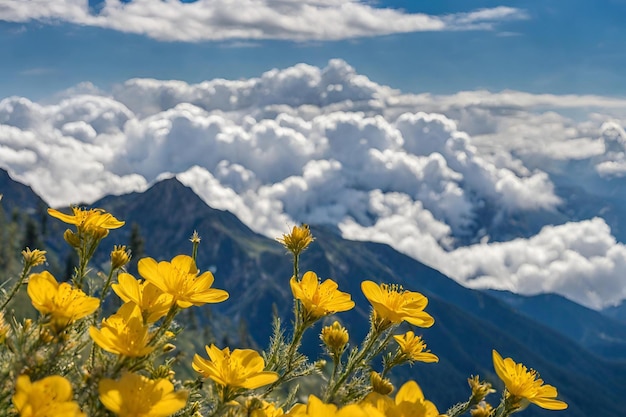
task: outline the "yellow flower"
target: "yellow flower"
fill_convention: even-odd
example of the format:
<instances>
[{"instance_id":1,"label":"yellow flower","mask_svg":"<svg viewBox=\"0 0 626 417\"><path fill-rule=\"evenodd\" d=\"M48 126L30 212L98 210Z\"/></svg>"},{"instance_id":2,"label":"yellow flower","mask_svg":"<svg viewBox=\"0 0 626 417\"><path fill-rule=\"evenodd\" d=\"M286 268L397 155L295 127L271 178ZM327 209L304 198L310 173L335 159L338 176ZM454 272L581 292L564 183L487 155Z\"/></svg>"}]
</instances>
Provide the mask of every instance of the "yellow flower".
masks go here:
<instances>
[{"instance_id":1,"label":"yellow flower","mask_svg":"<svg viewBox=\"0 0 626 417\"><path fill-rule=\"evenodd\" d=\"M361 403L366 403L371 405L386 416L397 417L435 417L440 416L436 407L432 402L425 400L422 390L415 381L407 381L400 389L393 400L386 396L374 392L367 395Z\"/></svg>"},{"instance_id":2,"label":"yellow flower","mask_svg":"<svg viewBox=\"0 0 626 417\"><path fill-rule=\"evenodd\" d=\"M309 246L314 240L312 236L308 225L304 224L300 226L294 226L290 234L283 234L282 238L275 238L278 242L282 243L285 248L297 256Z\"/></svg>"},{"instance_id":3,"label":"yellow flower","mask_svg":"<svg viewBox=\"0 0 626 417\"><path fill-rule=\"evenodd\" d=\"M211 379L220 385L236 388L255 389L274 382L278 379L278 374L274 372L263 371L265 364L263 359L256 350L246 349L235 349L231 352L228 347L221 350L213 345L204 347L210 359L203 358L197 354L194 356L192 366L194 370Z\"/></svg>"},{"instance_id":4,"label":"yellow flower","mask_svg":"<svg viewBox=\"0 0 626 417\"><path fill-rule=\"evenodd\" d=\"M188 393L184 391L174 392L174 385L166 379L159 379L153 380L138 374L130 373L124 373L120 380L102 379L99 384L98 389L101 403L109 410L121 417L164 417L172 415L183 408L187 401Z\"/></svg>"},{"instance_id":5,"label":"yellow flower","mask_svg":"<svg viewBox=\"0 0 626 417\"><path fill-rule=\"evenodd\" d=\"M400 350L409 360L429 363L438 362L439 358L434 354L430 353L430 351L426 351L426 345L420 337L415 335L413 331L410 331L402 335L395 335L393 336L399 346Z\"/></svg>"},{"instance_id":6,"label":"yellow flower","mask_svg":"<svg viewBox=\"0 0 626 417\"><path fill-rule=\"evenodd\" d=\"M24 260L25 265L28 267L32 267L37 266L43 264L46 260L45 254L48 252L36 249L31 251L31 249L27 247L26 249L21 252Z\"/></svg>"},{"instance_id":7,"label":"yellow flower","mask_svg":"<svg viewBox=\"0 0 626 417\"><path fill-rule=\"evenodd\" d=\"M139 357L147 355L154 350L154 347L148 346L149 340L149 327L144 324L140 309L135 303L129 302L121 306L117 313L102 321L101 331L93 326L90 327L89 334L96 344L106 351L119 355L130 357Z\"/></svg>"},{"instance_id":8,"label":"yellow flower","mask_svg":"<svg viewBox=\"0 0 626 417\"><path fill-rule=\"evenodd\" d=\"M404 290L400 287L396 285L381 284L379 285L371 281L362 281L361 288L363 293L373 307L376 318L387 324L391 323L395 324L405 321L411 324L421 327L431 327L434 323L434 319L427 313L424 310L428 303L428 299L420 293Z\"/></svg>"},{"instance_id":9,"label":"yellow flower","mask_svg":"<svg viewBox=\"0 0 626 417\"><path fill-rule=\"evenodd\" d=\"M260 408L253 409L250 413L250 417L278 417L284 415L283 409L279 407L277 408L275 404L264 401L262 401Z\"/></svg>"},{"instance_id":10,"label":"yellow flower","mask_svg":"<svg viewBox=\"0 0 626 417\"><path fill-rule=\"evenodd\" d=\"M370 383L372 387L372 391L379 394L386 395L391 393L394 389L394 387L390 380L382 377L382 375L377 372L373 371L370 374Z\"/></svg>"},{"instance_id":11,"label":"yellow flower","mask_svg":"<svg viewBox=\"0 0 626 417\"><path fill-rule=\"evenodd\" d=\"M172 304L173 296L165 293L151 283L146 281L140 282L131 275L127 273L121 273L118 277L118 283L111 286L113 290L125 303L132 302L138 305L141 310L146 323L151 323L155 322L167 314Z\"/></svg>"},{"instance_id":12,"label":"yellow flower","mask_svg":"<svg viewBox=\"0 0 626 417\"><path fill-rule=\"evenodd\" d=\"M291 277L290 284L294 298L301 300L306 316L306 321L311 320L315 320L326 315L349 310L353 308L355 304L351 299L350 294L339 291L337 283L330 279L320 283L317 276L314 272L309 271L305 273L301 281L297 282L296 277Z\"/></svg>"},{"instance_id":13,"label":"yellow flower","mask_svg":"<svg viewBox=\"0 0 626 417\"><path fill-rule=\"evenodd\" d=\"M308 404L299 404L293 407L285 416L288 417L386 417L383 413L368 403L347 405L339 409L335 404L326 404L314 395L309 395Z\"/></svg>"},{"instance_id":14,"label":"yellow flower","mask_svg":"<svg viewBox=\"0 0 626 417\"><path fill-rule=\"evenodd\" d=\"M27 292L31 300L34 307L42 314L49 314L51 317L51 325L55 331L59 332L73 322L91 314L98 309L100 302L97 298L87 296L82 290L74 288L69 283L63 283L59 284L54 277L47 270L41 273L33 274L29 277L29 281L27 287Z\"/></svg>"},{"instance_id":15,"label":"yellow flower","mask_svg":"<svg viewBox=\"0 0 626 417\"><path fill-rule=\"evenodd\" d=\"M337 321L334 321L332 325L323 327L321 333L320 337L323 342L328 348L330 352L336 355L342 353L348 343L349 337L347 330Z\"/></svg>"},{"instance_id":16,"label":"yellow flower","mask_svg":"<svg viewBox=\"0 0 626 417\"><path fill-rule=\"evenodd\" d=\"M489 382L481 381L480 380L479 376L474 376L468 379L468 383L472 391L472 401L478 402L491 393L497 392L492 388L492 386Z\"/></svg>"},{"instance_id":17,"label":"yellow flower","mask_svg":"<svg viewBox=\"0 0 626 417\"><path fill-rule=\"evenodd\" d=\"M493 410L493 407L489 404L483 401L482 402L478 404L470 411L471 417L490 417Z\"/></svg>"},{"instance_id":18,"label":"yellow flower","mask_svg":"<svg viewBox=\"0 0 626 417\"><path fill-rule=\"evenodd\" d=\"M45 417L49 416L78 417L85 417L86 415L82 413L78 404L72 401L72 388L70 382L64 378L57 375L49 376L32 383L28 375L22 375L18 377L15 386L15 393L12 398L12 402L19 413L20 417Z\"/></svg>"},{"instance_id":19,"label":"yellow flower","mask_svg":"<svg viewBox=\"0 0 626 417\"><path fill-rule=\"evenodd\" d=\"M112 269L118 269L126 265L130 261L131 257L130 251L123 245L115 245L113 250L110 255Z\"/></svg>"},{"instance_id":20,"label":"yellow flower","mask_svg":"<svg viewBox=\"0 0 626 417\"><path fill-rule=\"evenodd\" d=\"M4 316L4 312L0 310L0 345L4 343L6 339L10 332L11 328L9 324L5 322Z\"/></svg>"},{"instance_id":21,"label":"yellow flower","mask_svg":"<svg viewBox=\"0 0 626 417\"><path fill-rule=\"evenodd\" d=\"M138 270L141 276L164 292L173 296L173 302L181 308L187 308L193 305L199 306L209 303L217 303L226 300L229 296L225 290L210 288L215 279L210 271L205 272L198 276L198 270L192 258L186 255L178 255L169 262L164 261L157 263L153 258L142 258L138 264Z\"/></svg>"},{"instance_id":22,"label":"yellow flower","mask_svg":"<svg viewBox=\"0 0 626 417\"><path fill-rule=\"evenodd\" d=\"M504 383L508 392L514 397L513 401L524 399L543 408L553 410L561 410L565 409L569 406L564 402L556 399L557 393L556 388L550 385L544 385L536 371L527 369L523 364L514 362L511 358L503 359L497 351L493 349L492 353L494 366L497 374Z\"/></svg>"},{"instance_id":23,"label":"yellow flower","mask_svg":"<svg viewBox=\"0 0 626 417\"><path fill-rule=\"evenodd\" d=\"M110 214L99 208L91 209L87 210L76 207L71 207L73 215L65 214L57 210L50 208L47 210L49 215L62 221L68 224L75 225L79 234L91 235L98 238L103 238L108 234L108 230L122 227L126 222L120 221Z\"/></svg>"}]
</instances>

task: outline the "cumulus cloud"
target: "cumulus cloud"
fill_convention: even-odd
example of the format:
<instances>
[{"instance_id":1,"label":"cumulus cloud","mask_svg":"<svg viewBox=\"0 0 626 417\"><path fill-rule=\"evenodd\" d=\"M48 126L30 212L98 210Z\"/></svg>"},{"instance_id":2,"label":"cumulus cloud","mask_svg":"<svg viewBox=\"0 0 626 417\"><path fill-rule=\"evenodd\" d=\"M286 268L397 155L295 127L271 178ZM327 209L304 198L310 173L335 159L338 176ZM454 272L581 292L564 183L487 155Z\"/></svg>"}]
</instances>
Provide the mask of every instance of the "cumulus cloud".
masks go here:
<instances>
[{"instance_id":1,"label":"cumulus cloud","mask_svg":"<svg viewBox=\"0 0 626 417\"><path fill-rule=\"evenodd\" d=\"M428 230L429 225L438 224L430 219L424 219L418 203L404 205L405 210L411 206L412 212L384 216L372 227L365 227L351 220L345 221L340 226L344 236L352 239L376 241L389 244L404 253L433 266L465 286L482 289L487 288L505 290L520 294L533 295L543 293L557 293L588 307L597 309L617 304L626 297L623 272L626 267L626 246L616 241L605 221L600 218L554 226L546 226L536 235L528 239L519 238L506 242L476 244L446 251L435 237L446 236L445 225L433 230Z\"/></svg>"},{"instance_id":2,"label":"cumulus cloud","mask_svg":"<svg viewBox=\"0 0 626 417\"><path fill-rule=\"evenodd\" d=\"M254 230L272 237L286 231L293 222L334 224L346 238L384 242L444 272L468 286L505 288L524 293L555 291L594 308L616 302L626 295L616 291L624 250L602 218L566 224L568 208L558 194L558 179L570 172L604 181L602 175L621 175L626 139L619 112L626 109L626 102L608 98L580 97L576 100L519 94L526 99L513 106L511 97L519 93L477 93L471 101L466 93L449 96L410 95L376 84L341 60L333 60L323 69L302 64L282 70L271 70L257 78L235 81L216 79L192 85L182 81L132 80L108 93L89 85L79 86L44 104L16 96L0 100L0 165L55 206L81 202L90 203L105 195L141 191L165 175L175 175L213 207L231 211ZM574 101L576 110L594 111L586 118L566 116Z\"/></svg>"},{"instance_id":3,"label":"cumulus cloud","mask_svg":"<svg viewBox=\"0 0 626 417\"><path fill-rule=\"evenodd\" d=\"M463 30L490 30L500 22L529 18L524 10L504 6L442 16L406 12L399 9L373 7L369 2L350 0L240 0L235 8L230 0L199 0L189 3L172 0L161 2L149 0L134 0L127 2L116 0L101 0L96 14L86 0L35 0L27 2L5 2L0 5L0 20L13 22L42 21L63 21L75 24L107 28L119 31L141 34L160 40L192 42L201 41L219 41L231 39L275 39L299 41L320 40L335 40L424 31Z\"/></svg>"},{"instance_id":4,"label":"cumulus cloud","mask_svg":"<svg viewBox=\"0 0 626 417\"><path fill-rule=\"evenodd\" d=\"M605 221L599 217L590 220L574 223L568 223L558 226L547 226L537 235L529 239L517 239L507 242L471 246L458 249L446 255L448 262L442 265L442 270L465 285L477 288L491 288L502 289L524 294L533 294L551 292L562 294L571 299L592 308L601 308L607 305L617 304L626 297L623 272L626 267L626 246L617 243Z\"/></svg>"}]
</instances>

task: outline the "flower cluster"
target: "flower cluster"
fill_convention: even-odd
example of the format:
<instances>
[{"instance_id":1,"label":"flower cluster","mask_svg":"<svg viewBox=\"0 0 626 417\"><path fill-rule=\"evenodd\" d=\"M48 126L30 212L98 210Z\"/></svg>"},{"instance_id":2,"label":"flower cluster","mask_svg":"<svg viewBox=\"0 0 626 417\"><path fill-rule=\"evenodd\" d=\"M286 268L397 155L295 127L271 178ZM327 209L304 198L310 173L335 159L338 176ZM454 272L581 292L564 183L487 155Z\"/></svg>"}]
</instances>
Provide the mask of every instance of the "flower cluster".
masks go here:
<instances>
[{"instance_id":1,"label":"flower cluster","mask_svg":"<svg viewBox=\"0 0 626 417\"><path fill-rule=\"evenodd\" d=\"M195 353L192 359L176 352L175 338L185 329L177 320L190 309L229 300L229 292L214 287L215 278L210 271L199 271L196 261L200 237L194 230L191 255L179 254L168 261L145 257L137 261L137 277L126 271L132 252L124 245L114 245L109 257L108 273L97 270L100 281L92 279L90 262L102 240L125 223L104 210L73 207L71 215L49 208L50 215L76 228L66 230L63 237L80 258L70 282L60 282L47 270L33 273L32 269L46 264L46 251L24 249L22 273L0 303L0 407L11 416L128 417L206 416L297 417L459 417L468 413L475 417L505 417L533 404L549 410L564 410L568 405L557 398L556 387L544 384L537 373L493 350L492 356L495 372L506 386L500 404L492 407L485 398L496 390L477 376L468 379L471 396L441 415L437 406L426 398L416 380L405 381L395 394L390 375L393 369L406 364L439 362L439 357L430 351L417 329L432 327L435 320L427 311L428 297L392 283L361 282L362 293L369 303L369 331L362 340L353 340L347 328L333 317L356 307L351 294L340 290L339 281L329 278L322 281L314 271L299 272L299 256L315 241L308 226L297 226L278 239L293 257L294 273L288 281L293 297L293 327L285 329L279 317L274 319L274 333L266 350L220 347L213 341L202 342L206 355ZM311 362L300 350L304 334L327 319L330 324L321 327L319 335L326 357ZM24 286L38 317L18 317L6 308ZM183 361L195 378L180 380L175 366ZM298 391L298 380L306 381L306 391Z\"/></svg>"}]
</instances>

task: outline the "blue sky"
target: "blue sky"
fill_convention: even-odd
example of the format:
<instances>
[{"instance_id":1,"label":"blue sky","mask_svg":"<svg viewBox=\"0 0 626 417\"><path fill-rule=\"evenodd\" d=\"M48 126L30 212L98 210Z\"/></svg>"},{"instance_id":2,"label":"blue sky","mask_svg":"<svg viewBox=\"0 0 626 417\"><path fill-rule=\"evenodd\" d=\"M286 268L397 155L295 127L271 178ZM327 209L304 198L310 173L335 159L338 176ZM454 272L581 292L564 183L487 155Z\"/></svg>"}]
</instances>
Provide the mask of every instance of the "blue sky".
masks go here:
<instances>
[{"instance_id":1,"label":"blue sky","mask_svg":"<svg viewBox=\"0 0 626 417\"><path fill-rule=\"evenodd\" d=\"M89 81L104 89L132 77L152 77L160 79L178 79L194 82L220 77L231 79L253 77L273 68L283 68L302 62L323 67L331 58L341 58L375 81L408 92L448 93L482 88L494 91L512 89L538 93L587 93L620 96L626 95L626 84L621 81L626 65L626 26L622 23L626 14L626 0L470 1L464 0L422 1L395 0L363 3L379 9L394 8L406 14L421 13L437 17L499 7L516 8L521 16L493 20L487 30L442 30L361 36L329 40L248 39L244 37L219 40L174 41L87 24L57 16L16 18L0 6L0 48L4 61L0 68L0 96L19 95L39 99L83 81ZM23 10L38 8L35 1L13 0ZM54 0L46 3L66 3ZM92 1L92 6L103 7Z\"/></svg>"}]
</instances>

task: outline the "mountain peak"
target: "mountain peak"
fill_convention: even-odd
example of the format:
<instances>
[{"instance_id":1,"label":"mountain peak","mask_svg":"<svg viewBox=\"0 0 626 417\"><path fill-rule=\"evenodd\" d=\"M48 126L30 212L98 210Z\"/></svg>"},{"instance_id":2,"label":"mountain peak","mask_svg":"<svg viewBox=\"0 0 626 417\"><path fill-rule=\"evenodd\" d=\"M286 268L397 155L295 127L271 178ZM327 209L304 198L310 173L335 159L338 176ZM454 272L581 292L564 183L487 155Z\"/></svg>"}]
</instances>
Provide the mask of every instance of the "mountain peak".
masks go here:
<instances>
[{"instance_id":1,"label":"mountain peak","mask_svg":"<svg viewBox=\"0 0 626 417\"><path fill-rule=\"evenodd\" d=\"M35 210L42 207L47 207L47 204L28 186L14 180L6 170L0 168L0 192L3 196L2 203L8 213L14 208L30 210Z\"/></svg>"}]
</instances>

